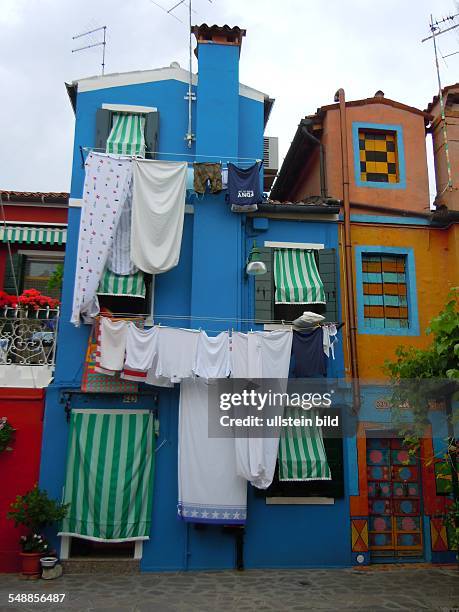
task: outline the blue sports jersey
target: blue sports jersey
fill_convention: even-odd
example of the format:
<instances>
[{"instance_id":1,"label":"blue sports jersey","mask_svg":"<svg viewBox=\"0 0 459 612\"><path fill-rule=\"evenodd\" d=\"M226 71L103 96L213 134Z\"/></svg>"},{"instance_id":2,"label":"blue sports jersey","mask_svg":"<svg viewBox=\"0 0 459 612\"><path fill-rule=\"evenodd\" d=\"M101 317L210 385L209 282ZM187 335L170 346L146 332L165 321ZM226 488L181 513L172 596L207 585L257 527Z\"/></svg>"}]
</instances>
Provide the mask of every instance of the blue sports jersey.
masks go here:
<instances>
[{"instance_id":1,"label":"blue sports jersey","mask_svg":"<svg viewBox=\"0 0 459 612\"><path fill-rule=\"evenodd\" d=\"M257 162L248 168L240 168L230 162L228 165L228 196L232 211L237 212L249 212L257 210L257 206L262 200L262 195L260 185L260 176L261 162Z\"/></svg>"}]
</instances>

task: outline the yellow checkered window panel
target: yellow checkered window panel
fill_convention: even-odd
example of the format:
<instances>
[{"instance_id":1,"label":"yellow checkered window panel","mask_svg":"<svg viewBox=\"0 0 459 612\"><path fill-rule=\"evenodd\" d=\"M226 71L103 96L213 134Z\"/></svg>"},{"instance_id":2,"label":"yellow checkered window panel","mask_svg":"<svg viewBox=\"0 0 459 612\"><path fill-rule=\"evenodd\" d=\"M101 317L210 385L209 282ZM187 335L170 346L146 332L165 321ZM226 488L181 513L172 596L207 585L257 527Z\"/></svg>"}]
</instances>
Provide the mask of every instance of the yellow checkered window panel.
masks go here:
<instances>
[{"instance_id":1,"label":"yellow checkered window panel","mask_svg":"<svg viewBox=\"0 0 459 612\"><path fill-rule=\"evenodd\" d=\"M359 143L361 180L365 182L372 182L395 183L399 182L397 152L397 146L396 133L387 131L377 130L359 129Z\"/></svg>"}]
</instances>

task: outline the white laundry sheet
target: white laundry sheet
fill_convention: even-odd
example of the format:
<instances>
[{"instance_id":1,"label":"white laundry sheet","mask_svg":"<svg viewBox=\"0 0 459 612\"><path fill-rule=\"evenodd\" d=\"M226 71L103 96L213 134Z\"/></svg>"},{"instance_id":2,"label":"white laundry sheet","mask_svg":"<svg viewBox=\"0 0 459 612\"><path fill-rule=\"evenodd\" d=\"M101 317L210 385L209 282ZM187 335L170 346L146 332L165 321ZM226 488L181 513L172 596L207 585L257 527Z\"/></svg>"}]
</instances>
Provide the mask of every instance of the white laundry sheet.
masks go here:
<instances>
[{"instance_id":1,"label":"white laundry sheet","mask_svg":"<svg viewBox=\"0 0 459 612\"><path fill-rule=\"evenodd\" d=\"M129 330L126 348L126 357L125 368L121 378L130 380L134 380L161 387L173 387L174 385L168 378L157 376L156 371L158 360L158 354L160 327L156 326L149 329L143 330L136 329L132 325Z\"/></svg>"},{"instance_id":2,"label":"white laundry sheet","mask_svg":"<svg viewBox=\"0 0 459 612\"><path fill-rule=\"evenodd\" d=\"M93 317L99 313L99 306L96 293L111 249L122 209L129 191L129 186L132 176L132 159L90 152L85 163L85 178L83 193L74 289L71 322L79 327L81 315L86 323L92 323Z\"/></svg>"},{"instance_id":3,"label":"white laundry sheet","mask_svg":"<svg viewBox=\"0 0 459 612\"><path fill-rule=\"evenodd\" d=\"M278 393L285 392L288 376L293 335L292 330L281 330L272 332L251 332L247 334L236 333L233 337L232 354L233 378L243 378L244 371L248 373L244 377L251 379L273 379L276 383L276 388L271 391ZM281 431L279 427L277 431L270 430L270 437L236 437L235 442L237 473L256 487L262 489L268 488L272 482L274 475L278 452L279 440Z\"/></svg>"},{"instance_id":4,"label":"white laundry sheet","mask_svg":"<svg viewBox=\"0 0 459 612\"><path fill-rule=\"evenodd\" d=\"M126 352L125 369L132 370L142 371L146 373L152 366L158 350L158 327L154 327L147 329L139 329L134 324L130 323L128 327L126 346Z\"/></svg>"},{"instance_id":5,"label":"white laundry sheet","mask_svg":"<svg viewBox=\"0 0 459 612\"><path fill-rule=\"evenodd\" d=\"M197 376L208 379L221 378L225 378L229 376L230 372L230 351L229 332L223 332L213 337L208 336L205 331L200 331L197 342L196 351L193 369L193 373Z\"/></svg>"},{"instance_id":6,"label":"white laundry sheet","mask_svg":"<svg viewBox=\"0 0 459 612\"><path fill-rule=\"evenodd\" d=\"M231 352L230 356L231 372L232 378L244 379L248 378L248 334L240 332L233 332L231 339Z\"/></svg>"},{"instance_id":7,"label":"white laundry sheet","mask_svg":"<svg viewBox=\"0 0 459 612\"><path fill-rule=\"evenodd\" d=\"M100 356L99 361L100 365L104 370L115 371L119 371L123 370L125 360L126 344L129 326L125 321L113 321L107 317L101 317L100 322Z\"/></svg>"},{"instance_id":8,"label":"white laundry sheet","mask_svg":"<svg viewBox=\"0 0 459 612\"><path fill-rule=\"evenodd\" d=\"M181 385L179 410L178 471L178 514L185 521L201 523L228 524L245 524L247 512L247 481L236 473L236 458L233 438L209 438L208 433L208 382L202 379L184 380Z\"/></svg>"},{"instance_id":9,"label":"white laundry sheet","mask_svg":"<svg viewBox=\"0 0 459 612\"><path fill-rule=\"evenodd\" d=\"M131 226L132 204L132 179L129 184L129 188L125 202L121 212L112 247L109 253L107 263L107 268L114 274L123 276L135 274L139 269L131 262Z\"/></svg>"},{"instance_id":10,"label":"white laundry sheet","mask_svg":"<svg viewBox=\"0 0 459 612\"><path fill-rule=\"evenodd\" d=\"M180 382L185 379L194 377L193 371L198 339L200 334L199 330L166 327L158 326L158 356L156 368L153 374L157 377L168 379L173 383Z\"/></svg>"},{"instance_id":11,"label":"white laundry sheet","mask_svg":"<svg viewBox=\"0 0 459 612\"><path fill-rule=\"evenodd\" d=\"M141 270L147 273L157 274L166 272L178 264L181 246L185 207L187 168L187 162L168 162L164 161L135 159L133 163L133 190L131 240L131 260Z\"/></svg>"}]
</instances>

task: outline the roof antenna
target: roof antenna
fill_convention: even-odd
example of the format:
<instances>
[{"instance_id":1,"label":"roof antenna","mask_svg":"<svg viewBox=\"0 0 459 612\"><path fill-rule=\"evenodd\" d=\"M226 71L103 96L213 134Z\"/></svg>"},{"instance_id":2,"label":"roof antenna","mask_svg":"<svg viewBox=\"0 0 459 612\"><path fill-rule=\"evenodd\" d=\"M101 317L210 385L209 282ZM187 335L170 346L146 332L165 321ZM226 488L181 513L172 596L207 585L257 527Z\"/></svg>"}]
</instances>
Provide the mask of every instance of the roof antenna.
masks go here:
<instances>
[{"instance_id":1,"label":"roof antenna","mask_svg":"<svg viewBox=\"0 0 459 612\"><path fill-rule=\"evenodd\" d=\"M106 25L99 27L89 31L73 36L72 39L73 40L92 34L99 31L103 30L103 40L99 42L91 44L78 48L72 50L72 54L73 53L99 46L102 46L102 64L101 62L102 70L102 75L104 75L105 67L105 61L106 39L106 32L107 26Z\"/></svg>"},{"instance_id":2,"label":"roof antenna","mask_svg":"<svg viewBox=\"0 0 459 612\"><path fill-rule=\"evenodd\" d=\"M441 24L448 21L453 22L459 15L459 13L445 17L447 18L435 22L431 13L429 26L431 31L431 35L423 39L421 42L425 42L432 39L433 43L436 70L439 92L440 111L444 144L444 148L446 159L448 182L441 193L437 193L435 200L439 202L442 195L448 189L451 191L453 189L452 172L449 154L447 129L442 86L438 59L437 44L436 40L439 35L459 27L459 22L449 27L442 30L439 26Z\"/></svg>"},{"instance_id":3,"label":"roof antenna","mask_svg":"<svg viewBox=\"0 0 459 612\"><path fill-rule=\"evenodd\" d=\"M187 142L188 148L192 148L192 144L195 139L195 136L192 132L192 102L196 100L196 95L192 90L192 12L196 12L192 8L192 0L188 0L189 31L189 74L188 91L184 99L188 101L188 128L184 138ZM167 11L167 13L173 16L172 12L181 5L185 3L186 0L180 0ZM211 3L212 3L212 0L207 0Z\"/></svg>"}]
</instances>

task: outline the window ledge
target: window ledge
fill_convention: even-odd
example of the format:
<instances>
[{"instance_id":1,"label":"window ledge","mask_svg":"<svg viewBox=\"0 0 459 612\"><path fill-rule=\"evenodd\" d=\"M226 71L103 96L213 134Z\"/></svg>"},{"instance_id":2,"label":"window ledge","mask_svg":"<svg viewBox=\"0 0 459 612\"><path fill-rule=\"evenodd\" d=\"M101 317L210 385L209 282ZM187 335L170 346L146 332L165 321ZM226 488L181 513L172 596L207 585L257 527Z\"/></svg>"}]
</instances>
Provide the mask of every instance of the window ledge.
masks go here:
<instances>
[{"instance_id":1,"label":"window ledge","mask_svg":"<svg viewBox=\"0 0 459 612\"><path fill-rule=\"evenodd\" d=\"M266 504L269 505L334 505L334 498L324 497L266 497Z\"/></svg>"},{"instance_id":2,"label":"window ledge","mask_svg":"<svg viewBox=\"0 0 459 612\"><path fill-rule=\"evenodd\" d=\"M114 112L123 112L130 113L145 114L155 112L157 112L157 108L153 107L133 105L119 104L114 104L104 103L102 105L102 109L107 110Z\"/></svg>"}]
</instances>

